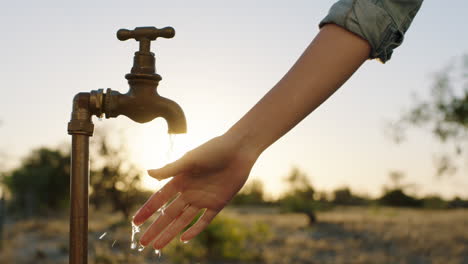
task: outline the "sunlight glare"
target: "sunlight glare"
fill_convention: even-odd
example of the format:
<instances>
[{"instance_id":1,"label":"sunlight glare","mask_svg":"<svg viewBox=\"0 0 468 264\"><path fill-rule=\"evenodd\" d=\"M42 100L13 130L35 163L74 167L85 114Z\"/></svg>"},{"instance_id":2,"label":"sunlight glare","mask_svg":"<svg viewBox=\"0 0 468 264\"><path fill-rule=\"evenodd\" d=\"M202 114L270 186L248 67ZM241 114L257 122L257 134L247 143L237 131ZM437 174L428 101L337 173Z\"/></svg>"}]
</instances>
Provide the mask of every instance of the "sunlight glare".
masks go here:
<instances>
[{"instance_id":1,"label":"sunlight glare","mask_svg":"<svg viewBox=\"0 0 468 264\"><path fill-rule=\"evenodd\" d=\"M135 131L138 135L132 145L134 146L133 155L136 163L145 170L159 168L182 157L186 152L203 143L204 138L190 134L167 134L167 124L162 118L139 126L138 131ZM167 181L157 181L146 174L143 178L143 184L144 188L153 189L151 190L158 189L164 185Z\"/></svg>"}]
</instances>

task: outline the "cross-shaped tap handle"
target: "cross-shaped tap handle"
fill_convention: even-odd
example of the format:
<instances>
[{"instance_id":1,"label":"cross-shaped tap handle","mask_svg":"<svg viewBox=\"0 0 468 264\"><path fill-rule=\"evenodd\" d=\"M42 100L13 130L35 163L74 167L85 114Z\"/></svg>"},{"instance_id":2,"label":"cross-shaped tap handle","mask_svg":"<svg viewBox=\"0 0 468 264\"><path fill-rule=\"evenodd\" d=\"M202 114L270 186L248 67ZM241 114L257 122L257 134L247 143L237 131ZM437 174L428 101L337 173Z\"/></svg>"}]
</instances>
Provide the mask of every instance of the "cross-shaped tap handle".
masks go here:
<instances>
[{"instance_id":1,"label":"cross-shaped tap handle","mask_svg":"<svg viewBox=\"0 0 468 264\"><path fill-rule=\"evenodd\" d=\"M117 31L117 38L122 41L130 39L134 39L140 42L140 53L150 53L150 42L157 39L159 37L167 38L171 38L175 36L175 30L171 27L167 27L159 29L155 27L137 27L133 30L121 29Z\"/></svg>"}]
</instances>

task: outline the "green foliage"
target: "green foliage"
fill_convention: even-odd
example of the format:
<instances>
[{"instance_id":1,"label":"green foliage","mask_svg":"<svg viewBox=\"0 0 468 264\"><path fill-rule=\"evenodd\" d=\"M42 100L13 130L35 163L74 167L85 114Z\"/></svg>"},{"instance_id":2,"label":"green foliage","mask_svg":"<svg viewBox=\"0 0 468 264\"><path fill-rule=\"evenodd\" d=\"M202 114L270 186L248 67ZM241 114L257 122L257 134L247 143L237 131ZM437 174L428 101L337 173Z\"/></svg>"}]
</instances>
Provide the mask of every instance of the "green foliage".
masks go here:
<instances>
[{"instance_id":1,"label":"green foliage","mask_svg":"<svg viewBox=\"0 0 468 264\"><path fill-rule=\"evenodd\" d=\"M379 203L383 205L389 206L402 207L422 207L422 201L415 198L404 193L405 192L401 189L392 189L394 190L389 190L379 199Z\"/></svg>"},{"instance_id":2,"label":"green foliage","mask_svg":"<svg viewBox=\"0 0 468 264\"><path fill-rule=\"evenodd\" d=\"M422 199L422 202L423 208L428 209L447 209L448 207L448 202L443 199L439 196L433 195L429 196L427 196Z\"/></svg>"},{"instance_id":3,"label":"green foliage","mask_svg":"<svg viewBox=\"0 0 468 264\"><path fill-rule=\"evenodd\" d=\"M70 154L55 149L39 148L31 152L23 161L19 167L6 174L4 179L4 183L8 188L12 195L13 199L13 208L29 216L38 213L45 209L59 209L65 206L69 198L69 188Z\"/></svg>"},{"instance_id":4,"label":"green foliage","mask_svg":"<svg viewBox=\"0 0 468 264\"><path fill-rule=\"evenodd\" d=\"M283 197L280 201L281 212L286 212L301 213L306 214L309 220L309 225L313 224L317 221L315 212L319 209L320 204L312 199L307 200L293 194L291 194Z\"/></svg>"},{"instance_id":5,"label":"green foliage","mask_svg":"<svg viewBox=\"0 0 468 264\"><path fill-rule=\"evenodd\" d=\"M458 166L455 165L457 158L463 152L468 134L468 55L464 55L457 63L443 69L434 76L429 98L423 100L419 99L414 104L407 112L403 114L400 120L389 126L389 131L392 137L398 142L402 141L405 137L405 131L409 127L422 127L431 133L440 141L444 143L451 143L453 147L453 152L439 154L435 162L437 175L453 174L456 170Z\"/></svg>"},{"instance_id":6,"label":"green foliage","mask_svg":"<svg viewBox=\"0 0 468 264\"><path fill-rule=\"evenodd\" d=\"M261 260L261 254L256 248L268 241L271 236L271 232L269 226L261 222L257 222L251 226L246 224L241 223L235 219L221 216L217 216L208 227L188 244L182 244L176 241L169 246L165 252L169 255L172 263L193 263L198 261L207 260L242 261L244 262Z\"/></svg>"},{"instance_id":7,"label":"green foliage","mask_svg":"<svg viewBox=\"0 0 468 264\"><path fill-rule=\"evenodd\" d=\"M352 192L349 187L345 187L334 190L332 203L338 205L365 205L369 204L369 201L365 198L356 195L352 193Z\"/></svg>"},{"instance_id":8,"label":"green foliage","mask_svg":"<svg viewBox=\"0 0 468 264\"><path fill-rule=\"evenodd\" d=\"M460 208L468 208L468 200L464 200L459 197L455 197L455 198L448 202L448 208L455 208L453 209Z\"/></svg>"},{"instance_id":9,"label":"green foliage","mask_svg":"<svg viewBox=\"0 0 468 264\"><path fill-rule=\"evenodd\" d=\"M231 202L232 205L262 205L266 203L264 199L264 195L263 184L260 180L254 180L244 186L239 193L235 196L234 197Z\"/></svg>"},{"instance_id":10,"label":"green foliage","mask_svg":"<svg viewBox=\"0 0 468 264\"><path fill-rule=\"evenodd\" d=\"M63 208L68 204L69 198L70 172L70 153L56 149L40 148L31 152L23 161L19 167L9 172L3 173L3 183L8 189L12 196L12 208L21 213L30 216L49 209L55 210ZM122 133L111 133L120 135L119 144L113 144L105 133L97 133L92 139L91 152L91 173L90 177L91 191L90 202L98 208L105 204L111 204L114 210L122 212L127 219L133 206L144 201L143 193L138 190L141 178L141 172L128 158L129 152L121 137Z\"/></svg>"},{"instance_id":11,"label":"green foliage","mask_svg":"<svg viewBox=\"0 0 468 264\"><path fill-rule=\"evenodd\" d=\"M316 200L315 197L316 192L310 183L308 178L306 174L302 172L297 168L293 168L286 180L289 186L289 190L280 198L279 203L282 212L288 212L301 213L306 214L309 220L309 224L312 224L316 222L316 217L315 212L318 210L323 210L328 209L329 205L324 199Z\"/></svg>"},{"instance_id":12,"label":"green foliage","mask_svg":"<svg viewBox=\"0 0 468 264\"><path fill-rule=\"evenodd\" d=\"M129 151L124 141L122 131L115 133L105 133L110 131L103 130L92 138L91 173L90 180L91 186L90 203L98 209L106 204L110 204L114 210L122 213L125 218L129 219L132 208L141 201L140 185L142 172L129 159ZM109 135L115 135L119 135L117 140L112 141Z\"/></svg>"}]
</instances>

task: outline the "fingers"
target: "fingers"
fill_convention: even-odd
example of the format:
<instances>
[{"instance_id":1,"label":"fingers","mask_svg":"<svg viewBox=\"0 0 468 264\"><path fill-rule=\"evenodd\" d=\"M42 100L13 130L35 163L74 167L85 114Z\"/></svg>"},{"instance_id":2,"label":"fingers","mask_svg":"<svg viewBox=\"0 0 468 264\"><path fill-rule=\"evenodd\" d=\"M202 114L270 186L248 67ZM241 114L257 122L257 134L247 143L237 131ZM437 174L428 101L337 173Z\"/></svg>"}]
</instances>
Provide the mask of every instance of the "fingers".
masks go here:
<instances>
[{"instance_id":1,"label":"fingers","mask_svg":"<svg viewBox=\"0 0 468 264\"><path fill-rule=\"evenodd\" d=\"M159 169L156 169L148 170L148 174L152 177L157 179L160 180L166 179L181 173L187 170L189 170L190 164L190 163L189 159L185 156L180 159L174 162L170 163Z\"/></svg>"},{"instance_id":2,"label":"fingers","mask_svg":"<svg viewBox=\"0 0 468 264\"><path fill-rule=\"evenodd\" d=\"M184 209L187 205L185 201L179 197L173 201L168 207L168 208L161 212L161 214L151 225L144 233L140 240L140 244L146 247L152 240L156 237L175 219L180 216Z\"/></svg>"},{"instance_id":3,"label":"fingers","mask_svg":"<svg viewBox=\"0 0 468 264\"><path fill-rule=\"evenodd\" d=\"M157 238L153 244L153 249L161 249L164 247L176 236L192 221L199 211L199 208L189 206L189 207L185 209L181 215L168 227L164 230L162 234Z\"/></svg>"},{"instance_id":4,"label":"fingers","mask_svg":"<svg viewBox=\"0 0 468 264\"><path fill-rule=\"evenodd\" d=\"M161 190L153 194L139 210L138 210L133 219L134 225L140 225L143 223L160 208L165 204L178 193L175 182L171 181L165 185Z\"/></svg>"},{"instance_id":5,"label":"fingers","mask_svg":"<svg viewBox=\"0 0 468 264\"><path fill-rule=\"evenodd\" d=\"M200 217L196 223L186 231L183 233L180 239L183 241L188 241L195 237L196 236L208 226L208 225L214 218L218 213L218 212L213 210L207 209L204 214Z\"/></svg>"}]
</instances>

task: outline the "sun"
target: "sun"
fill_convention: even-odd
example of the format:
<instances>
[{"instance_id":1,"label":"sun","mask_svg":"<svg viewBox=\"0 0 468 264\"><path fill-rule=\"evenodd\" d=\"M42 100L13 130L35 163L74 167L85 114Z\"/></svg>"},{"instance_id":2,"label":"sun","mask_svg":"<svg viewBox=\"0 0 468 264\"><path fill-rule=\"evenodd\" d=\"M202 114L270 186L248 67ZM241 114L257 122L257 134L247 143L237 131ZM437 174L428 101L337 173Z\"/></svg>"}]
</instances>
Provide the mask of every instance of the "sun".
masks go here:
<instances>
[{"instance_id":1,"label":"sun","mask_svg":"<svg viewBox=\"0 0 468 264\"><path fill-rule=\"evenodd\" d=\"M131 143L132 147L132 158L137 165L144 170L159 168L182 157L187 152L201 144L206 140L206 135L204 136L198 135L194 133L182 134L168 134L166 121L159 118L151 122L139 126L131 131L132 137ZM145 174L142 183L144 187L152 190L161 188L166 181L158 181Z\"/></svg>"}]
</instances>

